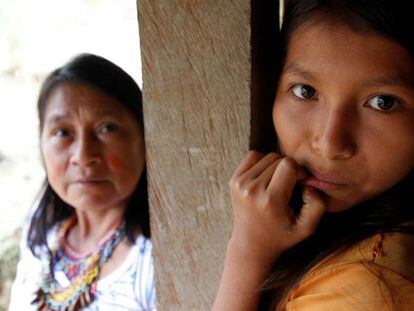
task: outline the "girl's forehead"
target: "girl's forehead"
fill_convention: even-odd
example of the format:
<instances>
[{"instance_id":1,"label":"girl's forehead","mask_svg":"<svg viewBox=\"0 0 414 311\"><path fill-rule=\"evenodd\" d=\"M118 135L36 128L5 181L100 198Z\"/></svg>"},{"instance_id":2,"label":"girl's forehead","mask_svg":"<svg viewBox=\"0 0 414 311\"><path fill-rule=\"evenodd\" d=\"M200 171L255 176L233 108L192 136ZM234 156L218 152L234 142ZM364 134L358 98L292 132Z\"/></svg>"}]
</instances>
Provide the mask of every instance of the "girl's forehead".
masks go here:
<instances>
[{"instance_id":1,"label":"girl's forehead","mask_svg":"<svg viewBox=\"0 0 414 311\"><path fill-rule=\"evenodd\" d=\"M317 74L327 74L334 78L334 76L344 73L356 79L360 78L364 79L368 78L377 79L380 77L389 76L394 80L397 79L408 82L414 82L414 66L412 57L407 50L397 43L385 37L373 33L363 32L358 32L346 26L319 23L306 27L301 27L293 33L288 45L284 66L284 73L289 72L297 73L299 71Z\"/></svg>"}]
</instances>

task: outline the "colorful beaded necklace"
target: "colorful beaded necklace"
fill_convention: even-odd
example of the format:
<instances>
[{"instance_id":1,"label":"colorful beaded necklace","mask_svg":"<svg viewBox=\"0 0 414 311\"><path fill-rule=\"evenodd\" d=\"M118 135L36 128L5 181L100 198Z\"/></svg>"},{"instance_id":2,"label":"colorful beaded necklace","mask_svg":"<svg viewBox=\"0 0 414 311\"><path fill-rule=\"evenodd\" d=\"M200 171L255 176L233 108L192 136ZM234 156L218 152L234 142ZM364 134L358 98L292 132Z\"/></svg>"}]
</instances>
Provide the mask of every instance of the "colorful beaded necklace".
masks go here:
<instances>
[{"instance_id":1,"label":"colorful beaded necklace","mask_svg":"<svg viewBox=\"0 0 414 311\"><path fill-rule=\"evenodd\" d=\"M72 217L62 224L57 234L57 240L56 247L51 249L51 259L49 267L43 270L42 275L43 276L41 285L32 303L37 304L38 310L74 310L79 310L90 304L94 299L94 293L96 290L96 284L101 268L102 264L108 260L116 247L121 241L125 235L125 221L115 227L112 231L108 238L102 240L95 250L85 255L79 253L68 244L67 237L69 232L77 222L76 218Z\"/></svg>"}]
</instances>

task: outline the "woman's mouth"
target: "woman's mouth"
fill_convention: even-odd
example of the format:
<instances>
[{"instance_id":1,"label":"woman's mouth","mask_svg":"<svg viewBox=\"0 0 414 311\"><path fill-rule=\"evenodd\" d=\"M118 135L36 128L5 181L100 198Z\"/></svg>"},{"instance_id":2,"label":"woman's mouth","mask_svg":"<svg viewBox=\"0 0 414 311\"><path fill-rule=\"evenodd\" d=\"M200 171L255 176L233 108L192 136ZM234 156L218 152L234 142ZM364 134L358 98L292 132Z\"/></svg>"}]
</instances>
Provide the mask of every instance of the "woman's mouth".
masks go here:
<instances>
[{"instance_id":1,"label":"woman's mouth","mask_svg":"<svg viewBox=\"0 0 414 311\"><path fill-rule=\"evenodd\" d=\"M86 178L88 179L79 179L74 181L73 184L76 185L86 187L99 185L103 184L107 182L107 180L101 179L92 179Z\"/></svg>"}]
</instances>

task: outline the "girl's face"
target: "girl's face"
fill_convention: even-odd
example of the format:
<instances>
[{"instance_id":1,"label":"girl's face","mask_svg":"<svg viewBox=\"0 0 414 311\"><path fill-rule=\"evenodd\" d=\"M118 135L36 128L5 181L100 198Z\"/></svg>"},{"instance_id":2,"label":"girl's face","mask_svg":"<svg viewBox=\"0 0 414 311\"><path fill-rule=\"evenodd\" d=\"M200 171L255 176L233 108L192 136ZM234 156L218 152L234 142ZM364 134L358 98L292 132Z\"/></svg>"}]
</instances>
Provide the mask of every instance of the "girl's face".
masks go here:
<instances>
[{"instance_id":1,"label":"girl's face","mask_svg":"<svg viewBox=\"0 0 414 311\"><path fill-rule=\"evenodd\" d=\"M414 67L413 60L407 51L396 43L383 37L372 34L358 33L344 27L321 24L317 24L310 27L299 28L292 36L280 80L273 110L273 119L281 150L284 155L294 159L308 170L311 176L303 182L319 189L327 195L329 211L339 211L347 209L388 189L400 181L413 170L414 162Z\"/></svg>"},{"instance_id":2,"label":"girl's face","mask_svg":"<svg viewBox=\"0 0 414 311\"><path fill-rule=\"evenodd\" d=\"M49 97L45 113L44 126L41 136L41 147L49 183L62 200L79 210L86 210L118 207L125 208L127 201L135 189L144 166L144 147L143 138L137 123L132 114L124 106L108 95L93 87L76 83L64 83L56 88Z\"/></svg>"}]
</instances>

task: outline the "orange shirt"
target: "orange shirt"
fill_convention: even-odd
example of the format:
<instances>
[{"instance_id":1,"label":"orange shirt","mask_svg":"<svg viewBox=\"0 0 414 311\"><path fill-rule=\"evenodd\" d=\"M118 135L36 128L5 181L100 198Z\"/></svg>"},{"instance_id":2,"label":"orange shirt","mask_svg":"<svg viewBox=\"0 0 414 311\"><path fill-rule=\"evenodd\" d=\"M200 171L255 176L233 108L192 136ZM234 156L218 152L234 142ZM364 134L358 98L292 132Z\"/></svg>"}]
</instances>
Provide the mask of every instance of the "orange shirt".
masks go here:
<instances>
[{"instance_id":1,"label":"orange shirt","mask_svg":"<svg viewBox=\"0 0 414 311\"><path fill-rule=\"evenodd\" d=\"M384 311L393 310L414 311L414 235L396 233L388 234L379 234L361 242L342 254L318 265L310 271L290 294L282 310L293 311L326 311L330 310L339 311L345 310Z\"/></svg>"}]
</instances>

